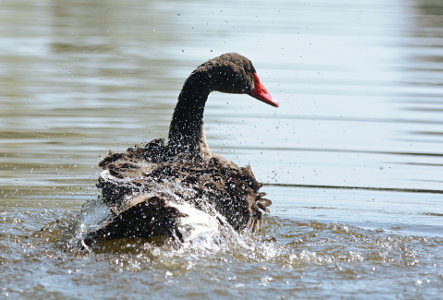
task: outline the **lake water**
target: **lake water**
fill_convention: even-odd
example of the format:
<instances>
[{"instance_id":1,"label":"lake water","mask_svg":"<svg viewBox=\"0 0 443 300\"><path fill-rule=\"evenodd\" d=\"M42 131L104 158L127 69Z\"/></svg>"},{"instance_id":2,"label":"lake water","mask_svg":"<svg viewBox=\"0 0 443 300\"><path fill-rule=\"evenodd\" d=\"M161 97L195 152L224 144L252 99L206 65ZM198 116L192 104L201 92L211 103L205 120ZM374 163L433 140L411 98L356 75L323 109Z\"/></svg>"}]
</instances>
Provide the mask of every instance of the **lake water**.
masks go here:
<instances>
[{"instance_id":1,"label":"lake water","mask_svg":"<svg viewBox=\"0 0 443 300\"><path fill-rule=\"evenodd\" d=\"M0 296L25 299L106 298L253 298L441 299L443 292L443 2L435 0L336 1L184 1L8 0L0 2ZM110 149L121 151L132 145L167 135L170 118L182 83L195 66L221 53L236 51L252 59L263 84L280 103L278 110L244 95L211 93L204 116L209 147L240 165L249 164L273 203L263 234L257 236L235 235L213 247L190 246L178 249L139 241L120 241L92 253L69 247L82 204L97 197L98 160Z\"/></svg>"}]
</instances>

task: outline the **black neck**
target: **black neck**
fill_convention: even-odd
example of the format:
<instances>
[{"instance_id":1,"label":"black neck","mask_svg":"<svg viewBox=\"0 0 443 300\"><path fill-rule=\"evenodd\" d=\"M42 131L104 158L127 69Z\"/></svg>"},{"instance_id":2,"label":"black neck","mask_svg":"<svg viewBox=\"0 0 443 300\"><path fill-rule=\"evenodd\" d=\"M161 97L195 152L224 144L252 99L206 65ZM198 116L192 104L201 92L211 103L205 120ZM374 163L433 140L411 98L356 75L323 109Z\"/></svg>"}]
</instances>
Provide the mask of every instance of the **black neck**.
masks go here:
<instances>
[{"instance_id":1,"label":"black neck","mask_svg":"<svg viewBox=\"0 0 443 300\"><path fill-rule=\"evenodd\" d=\"M169 130L169 143L168 141L169 148L173 155L184 152L191 153L196 153L200 151L200 144L204 138L203 129L203 116L205 104L211 90L210 85L210 77L203 72L193 72L186 81L178 98L178 102L175 108Z\"/></svg>"}]
</instances>

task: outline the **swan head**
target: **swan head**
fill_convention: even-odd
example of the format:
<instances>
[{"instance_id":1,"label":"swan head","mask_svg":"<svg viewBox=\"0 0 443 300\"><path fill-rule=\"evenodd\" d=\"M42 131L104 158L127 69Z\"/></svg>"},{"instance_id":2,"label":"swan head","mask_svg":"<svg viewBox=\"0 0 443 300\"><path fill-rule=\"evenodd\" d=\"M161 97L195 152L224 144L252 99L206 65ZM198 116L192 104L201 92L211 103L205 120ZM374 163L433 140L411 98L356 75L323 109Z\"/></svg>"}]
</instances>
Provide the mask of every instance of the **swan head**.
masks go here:
<instances>
[{"instance_id":1,"label":"swan head","mask_svg":"<svg viewBox=\"0 0 443 300\"><path fill-rule=\"evenodd\" d=\"M208 77L211 90L228 93L243 94L247 94L267 104L277 107L279 106L278 102L272 98L272 97L263 85L260 80L253 65L249 59L237 53L226 53L214 58L199 66L194 72L202 72Z\"/></svg>"}]
</instances>

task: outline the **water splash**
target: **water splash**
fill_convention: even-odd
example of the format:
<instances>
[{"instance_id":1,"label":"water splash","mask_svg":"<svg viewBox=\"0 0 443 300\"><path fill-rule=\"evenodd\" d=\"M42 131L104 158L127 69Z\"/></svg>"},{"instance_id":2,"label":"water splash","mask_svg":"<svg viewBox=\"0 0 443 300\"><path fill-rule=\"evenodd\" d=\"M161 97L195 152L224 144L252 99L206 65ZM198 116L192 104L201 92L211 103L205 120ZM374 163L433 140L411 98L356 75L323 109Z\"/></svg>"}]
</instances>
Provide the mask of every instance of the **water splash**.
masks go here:
<instances>
[{"instance_id":1,"label":"water splash","mask_svg":"<svg viewBox=\"0 0 443 300\"><path fill-rule=\"evenodd\" d=\"M134 185L130 179L126 178L119 179L107 174L105 170L101 176L104 178L109 178L119 184L125 185L131 188L133 192L131 195L126 195L128 202L140 196L152 195L153 196L158 195L165 200L165 206L175 208L184 215L176 219L177 229L170 240L159 238L150 239L155 243L161 242L166 245L171 245L174 249L184 251L210 252L229 251L234 243L237 247L242 247L246 250L251 248L243 238L248 235L240 234L234 230L225 217L218 212L213 205L208 197L204 195L198 195L195 189L187 187L182 184L172 181L149 181L149 186L144 186L143 189L138 186ZM69 243L71 247L79 247L92 251L92 249L84 242L89 233L95 231L115 216L112 209L105 203L103 198L100 195L97 199L92 199L85 203L78 217L78 221L74 235ZM147 187L149 188L149 193L145 192Z\"/></svg>"}]
</instances>

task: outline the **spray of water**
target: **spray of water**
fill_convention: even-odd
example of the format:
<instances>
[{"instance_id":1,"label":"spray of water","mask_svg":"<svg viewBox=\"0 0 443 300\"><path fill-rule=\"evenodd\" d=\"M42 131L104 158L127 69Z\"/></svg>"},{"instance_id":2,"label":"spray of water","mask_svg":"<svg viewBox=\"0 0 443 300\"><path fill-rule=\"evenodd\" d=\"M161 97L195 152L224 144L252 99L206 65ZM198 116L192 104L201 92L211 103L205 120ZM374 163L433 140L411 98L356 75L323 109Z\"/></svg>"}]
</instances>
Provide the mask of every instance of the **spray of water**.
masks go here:
<instances>
[{"instance_id":1,"label":"spray of water","mask_svg":"<svg viewBox=\"0 0 443 300\"><path fill-rule=\"evenodd\" d=\"M216 210L210 200L204 195L197 195L195 190L173 181L157 182L155 181L149 182L149 193L146 193L147 186L143 186L143 191L140 187L133 185L132 181L125 178L119 179L111 176L104 171L101 176L117 183L126 185L132 188L134 192L126 197L134 199L142 195L160 195L162 199L166 199L166 206L175 208L184 215L177 219L177 232L162 245L167 247L171 247L176 251L196 251L202 253L212 253L222 251L230 251L233 247L242 248L242 251L250 251L255 247L250 245L254 238L246 233L238 233L228 222L225 217ZM80 247L90 251L94 251L85 242L85 238L90 232L94 232L103 224L107 222L114 216L112 210L103 200L100 195L98 198L88 201L83 207L78 218L78 222L75 233L69 244L73 247ZM192 199L192 201L187 201L183 199ZM159 239L153 239L157 242Z\"/></svg>"}]
</instances>

